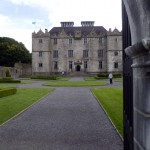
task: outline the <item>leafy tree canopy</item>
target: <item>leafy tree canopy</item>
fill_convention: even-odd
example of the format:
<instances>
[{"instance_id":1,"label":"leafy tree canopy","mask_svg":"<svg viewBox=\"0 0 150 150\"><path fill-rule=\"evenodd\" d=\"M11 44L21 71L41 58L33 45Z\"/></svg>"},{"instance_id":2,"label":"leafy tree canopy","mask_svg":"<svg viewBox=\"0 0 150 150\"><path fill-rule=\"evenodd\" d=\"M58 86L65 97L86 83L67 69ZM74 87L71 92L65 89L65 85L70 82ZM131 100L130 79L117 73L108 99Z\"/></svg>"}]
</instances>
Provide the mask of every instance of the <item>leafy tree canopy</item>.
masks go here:
<instances>
[{"instance_id":1,"label":"leafy tree canopy","mask_svg":"<svg viewBox=\"0 0 150 150\"><path fill-rule=\"evenodd\" d=\"M18 42L15 40L11 38L5 37L0 37L0 66L4 66L13 67L16 62L27 63L31 63L31 53L29 53L29 52L26 48L23 43L19 42Z\"/></svg>"}]
</instances>

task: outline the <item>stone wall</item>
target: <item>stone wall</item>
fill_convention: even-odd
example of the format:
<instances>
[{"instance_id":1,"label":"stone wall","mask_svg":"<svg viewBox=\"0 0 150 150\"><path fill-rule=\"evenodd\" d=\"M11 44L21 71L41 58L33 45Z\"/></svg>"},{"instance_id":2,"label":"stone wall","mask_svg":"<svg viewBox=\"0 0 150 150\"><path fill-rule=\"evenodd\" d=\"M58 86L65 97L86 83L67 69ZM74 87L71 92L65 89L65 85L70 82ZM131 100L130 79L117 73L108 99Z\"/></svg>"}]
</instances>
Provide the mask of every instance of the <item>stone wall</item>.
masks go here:
<instances>
[{"instance_id":1,"label":"stone wall","mask_svg":"<svg viewBox=\"0 0 150 150\"><path fill-rule=\"evenodd\" d=\"M5 71L5 67L0 66L0 77L5 77L6 75Z\"/></svg>"},{"instance_id":2,"label":"stone wall","mask_svg":"<svg viewBox=\"0 0 150 150\"><path fill-rule=\"evenodd\" d=\"M16 71L15 73L20 77L29 76L33 75L32 74L32 65L30 64L16 63L15 62L15 67L14 67Z\"/></svg>"},{"instance_id":3,"label":"stone wall","mask_svg":"<svg viewBox=\"0 0 150 150\"><path fill-rule=\"evenodd\" d=\"M16 62L15 67L8 67L0 66L0 77L6 77L6 68L8 68L10 72L11 76L11 77L16 78L17 78L25 76L31 76L32 72L31 64L27 64L17 63Z\"/></svg>"}]
</instances>

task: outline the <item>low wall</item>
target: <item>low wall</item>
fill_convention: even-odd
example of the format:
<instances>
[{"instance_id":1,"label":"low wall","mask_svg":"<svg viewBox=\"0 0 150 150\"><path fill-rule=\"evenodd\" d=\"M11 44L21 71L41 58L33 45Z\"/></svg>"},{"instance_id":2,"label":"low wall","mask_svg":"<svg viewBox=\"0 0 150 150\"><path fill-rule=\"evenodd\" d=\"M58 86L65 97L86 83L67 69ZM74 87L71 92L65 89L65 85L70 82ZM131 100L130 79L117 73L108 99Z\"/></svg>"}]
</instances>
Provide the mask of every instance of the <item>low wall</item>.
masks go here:
<instances>
[{"instance_id":1,"label":"low wall","mask_svg":"<svg viewBox=\"0 0 150 150\"><path fill-rule=\"evenodd\" d=\"M15 67L8 67L0 66L0 77L6 77L6 68L8 68L10 72L11 76L11 77L16 78L27 76L31 76L32 72L32 69L31 64L27 64L17 63L16 62Z\"/></svg>"}]
</instances>

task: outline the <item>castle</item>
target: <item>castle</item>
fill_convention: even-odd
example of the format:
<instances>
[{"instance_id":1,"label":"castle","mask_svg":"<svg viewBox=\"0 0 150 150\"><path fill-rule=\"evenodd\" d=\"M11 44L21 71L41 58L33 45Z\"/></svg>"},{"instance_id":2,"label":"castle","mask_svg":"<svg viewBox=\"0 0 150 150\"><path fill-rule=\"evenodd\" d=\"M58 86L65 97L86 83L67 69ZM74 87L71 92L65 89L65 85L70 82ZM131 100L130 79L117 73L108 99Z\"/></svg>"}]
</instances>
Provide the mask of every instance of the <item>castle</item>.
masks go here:
<instances>
[{"instance_id":1,"label":"castle","mask_svg":"<svg viewBox=\"0 0 150 150\"><path fill-rule=\"evenodd\" d=\"M108 32L104 27L100 26L94 26L94 21L82 21L80 26L74 26L74 22L61 22L61 27L53 27L49 32L46 28L44 33L41 29L36 33L34 31L32 34L32 75L47 75L55 73L59 73L64 72L68 74L74 74L79 73L90 74L107 73L111 72L116 73L122 73L122 32L120 32L115 28L112 32L110 28Z\"/></svg>"}]
</instances>

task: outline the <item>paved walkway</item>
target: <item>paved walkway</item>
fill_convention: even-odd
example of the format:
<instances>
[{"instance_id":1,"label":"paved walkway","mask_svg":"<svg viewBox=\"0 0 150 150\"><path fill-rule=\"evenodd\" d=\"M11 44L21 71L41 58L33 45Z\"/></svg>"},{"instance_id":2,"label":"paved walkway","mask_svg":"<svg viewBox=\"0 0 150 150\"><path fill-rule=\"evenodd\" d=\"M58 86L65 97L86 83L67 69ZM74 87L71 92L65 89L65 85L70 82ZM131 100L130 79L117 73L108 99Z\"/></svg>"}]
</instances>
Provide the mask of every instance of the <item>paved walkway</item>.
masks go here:
<instances>
[{"instance_id":1,"label":"paved walkway","mask_svg":"<svg viewBox=\"0 0 150 150\"><path fill-rule=\"evenodd\" d=\"M22 114L0 127L0 150L123 150L123 145L121 139L108 119L97 101L90 91L90 89L85 87L58 87L55 91L44 98Z\"/></svg>"}]
</instances>

